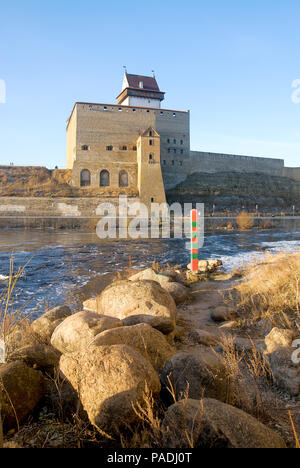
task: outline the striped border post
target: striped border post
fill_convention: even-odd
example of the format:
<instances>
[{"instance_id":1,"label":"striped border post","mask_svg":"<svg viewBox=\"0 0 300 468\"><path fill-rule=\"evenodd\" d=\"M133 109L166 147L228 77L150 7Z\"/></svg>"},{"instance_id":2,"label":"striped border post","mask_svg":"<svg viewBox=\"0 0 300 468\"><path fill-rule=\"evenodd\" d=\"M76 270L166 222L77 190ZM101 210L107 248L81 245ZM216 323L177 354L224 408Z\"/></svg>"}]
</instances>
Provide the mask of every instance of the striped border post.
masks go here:
<instances>
[{"instance_id":1,"label":"striped border post","mask_svg":"<svg viewBox=\"0 0 300 468\"><path fill-rule=\"evenodd\" d=\"M194 272L198 272L198 213L196 209L192 209L190 214L191 220L191 270Z\"/></svg>"}]
</instances>

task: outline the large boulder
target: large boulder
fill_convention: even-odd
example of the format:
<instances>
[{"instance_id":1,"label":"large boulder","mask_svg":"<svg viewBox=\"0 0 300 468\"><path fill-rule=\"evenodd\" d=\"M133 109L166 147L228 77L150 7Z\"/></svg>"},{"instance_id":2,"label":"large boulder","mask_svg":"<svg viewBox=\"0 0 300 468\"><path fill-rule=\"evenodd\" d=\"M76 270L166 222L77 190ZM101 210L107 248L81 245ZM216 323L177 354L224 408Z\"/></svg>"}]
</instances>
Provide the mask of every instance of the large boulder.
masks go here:
<instances>
[{"instance_id":1,"label":"large boulder","mask_svg":"<svg viewBox=\"0 0 300 468\"><path fill-rule=\"evenodd\" d=\"M38 371L34 370L21 361L18 361L7 364L0 365L0 404L2 416L3 427L5 432L12 428L18 427L19 423L23 421L35 408L44 394L44 380L42 374Z\"/></svg>"},{"instance_id":2,"label":"large boulder","mask_svg":"<svg viewBox=\"0 0 300 468\"><path fill-rule=\"evenodd\" d=\"M129 277L130 282L131 281L137 281L148 280L155 281L159 283L163 286L171 281L171 278L168 276L159 274L155 272L151 267L147 269L139 272Z\"/></svg>"},{"instance_id":3,"label":"large boulder","mask_svg":"<svg viewBox=\"0 0 300 468\"><path fill-rule=\"evenodd\" d=\"M52 346L64 354L84 349L93 340L95 336L104 331L112 328L121 327L122 323L119 319L112 317L105 316L95 313L86 311L82 311L66 318L55 330L52 336L51 341Z\"/></svg>"},{"instance_id":4,"label":"large boulder","mask_svg":"<svg viewBox=\"0 0 300 468\"><path fill-rule=\"evenodd\" d=\"M280 329L276 327L271 330L271 331L265 338L265 342L267 349L267 353L272 353L281 347L290 347L295 337L295 333L291 330L285 329Z\"/></svg>"},{"instance_id":5,"label":"large boulder","mask_svg":"<svg viewBox=\"0 0 300 468\"><path fill-rule=\"evenodd\" d=\"M280 436L251 416L240 410L216 400L206 398L202 400L196 400L190 399L180 401L168 408L162 426L164 436L162 445L166 448L227 448L287 448Z\"/></svg>"},{"instance_id":6,"label":"large boulder","mask_svg":"<svg viewBox=\"0 0 300 468\"><path fill-rule=\"evenodd\" d=\"M294 397L300 397L300 368L299 363L293 361L293 354L295 353L295 349L291 347L279 347L272 353L268 355L272 371L276 384L281 388L285 390Z\"/></svg>"},{"instance_id":7,"label":"large boulder","mask_svg":"<svg viewBox=\"0 0 300 468\"><path fill-rule=\"evenodd\" d=\"M147 324L144 323L133 326L127 326L105 331L96 336L92 343L93 346L113 345L120 344L128 345L132 347L150 361L154 368L159 372L161 371L166 363L174 353L174 350L167 341L164 335L160 332Z\"/></svg>"},{"instance_id":8,"label":"large boulder","mask_svg":"<svg viewBox=\"0 0 300 468\"><path fill-rule=\"evenodd\" d=\"M139 323L147 323L157 329L166 334L171 332L175 326L177 311L175 302L168 292L163 289L156 281L145 280L141 281L130 281L124 280L117 281L105 288L101 295L94 299L94 303L90 302L90 307L94 306L94 312L119 318L121 320L132 317L133 322L123 324L132 325Z\"/></svg>"},{"instance_id":9,"label":"large boulder","mask_svg":"<svg viewBox=\"0 0 300 468\"><path fill-rule=\"evenodd\" d=\"M187 288L183 285L181 283L173 282L169 282L164 285L161 286L171 295L174 300L176 304L180 304L187 300L189 296L189 292Z\"/></svg>"},{"instance_id":10,"label":"large boulder","mask_svg":"<svg viewBox=\"0 0 300 468\"><path fill-rule=\"evenodd\" d=\"M115 345L111 346L93 346L83 351L65 355L61 357L60 368L62 373L77 391L83 406L89 417L91 423L107 433L112 433L119 427L133 422L138 418L135 409L137 404L143 405L145 397L145 391L151 391L154 396L158 395L160 391L160 384L158 376L149 361L131 347L124 345Z\"/></svg>"},{"instance_id":11,"label":"large boulder","mask_svg":"<svg viewBox=\"0 0 300 468\"><path fill-rule=\"evenodd\" d=\"M51 346L42 344L36 344L31 346L27 346L17 350L9 356L10 361L17 361L19 360L24 362L31 367L38 368L42 370L50 370L58 366L60 357L60 353L55 349Z\"/></svg>"},{"instance_id":12,"label":"large boulder","mask_svg":"<svg viewBox=\"0 0 300 468\"><path fill-rule=\"evenodd\" d=\"M47 312L33 322L31 326L34 332L41 337L42 340L47 343L50 343L51 337L54 331L61 322L65 320L66 317L70 316L72 312L69 307L65 306L59 306Z\"/></svg>"},{"instance_id":13,"label":"large boulder","mask_svg":"<svg viewBox=\"0 0 300 468\"><path fill-rule=\"evenodd\" d=\"M151 268L149 268L133 275L128 280L133 281L149 280L158 282L162 287L164 289L172 296L176 304L180 304L186 300L188 296L188 289L180 283L173 281L170 276L163 274L158 274Z\"/></svg>"},{"instance_id":14,"label":"large boulder","mask_svg":"<svg viewBox=\"0 0 300 468\"><path fill-rule=\"evenodd\" d=\"M224 365L212 351L208 350L200 353L179 353L173 356L167 363L161 374L161 380L165 388L174 391L177 401L186 398L199 399L203 397L214 398L226 402L231 402L232 394L232 382Z\"/></svg>"}]
</instances>

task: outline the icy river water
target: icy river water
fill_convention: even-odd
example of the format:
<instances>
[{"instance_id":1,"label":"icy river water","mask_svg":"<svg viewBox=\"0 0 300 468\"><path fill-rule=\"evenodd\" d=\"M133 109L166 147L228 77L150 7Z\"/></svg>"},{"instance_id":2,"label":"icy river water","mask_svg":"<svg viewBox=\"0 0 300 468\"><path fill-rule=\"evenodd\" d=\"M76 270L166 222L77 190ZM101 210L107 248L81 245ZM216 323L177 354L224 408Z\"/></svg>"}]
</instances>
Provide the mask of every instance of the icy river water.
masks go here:
<instances>
[{"instance_id":1,"label":"icy river water","mask_svg":"<svg viewBox=\"0 0 300 468\"><path fill-rule=\"evenodd\" d=\"M188 264L189 256L184 239L152 240L132 240L104 241L97 238L96 234L79 232L47 232L12 230L2 230L0 234L0 294L4 292L8 282L10 259L13 252L15 270L28 262L24 274L19 280L13 293L13 308L31 311L36 317L47 308L66 303L78 310L82 300L100 292L115 276L117 272L128 267L130 259L134 268L142 268L151 265L155 260L161 264L184 265ZM269 251L274 253L280 251L295 251L300 249L300 231L291 232L279 231L257 231L252 232L220 232L216 234L208 233L205 237L204 247L200 251L200 259L221 258L226 271L236 268Z\"/></svg>"}]
</instances>

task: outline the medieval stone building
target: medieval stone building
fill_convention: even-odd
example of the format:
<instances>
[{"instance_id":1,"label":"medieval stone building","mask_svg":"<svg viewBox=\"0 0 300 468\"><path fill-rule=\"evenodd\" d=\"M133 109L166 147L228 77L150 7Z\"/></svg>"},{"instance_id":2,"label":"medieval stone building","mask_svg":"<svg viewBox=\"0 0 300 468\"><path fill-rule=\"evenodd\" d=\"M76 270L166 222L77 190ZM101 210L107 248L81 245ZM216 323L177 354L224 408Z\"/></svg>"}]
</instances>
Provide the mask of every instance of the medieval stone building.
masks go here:
<instances>
[{"instance_id":1,"label":"medieval stone building","mask_svg":"<svg viewBox=\"0 0 300 468\"><path fill-rule=\"evenodd\" d=\"M268 174L286 176L300 180L300 170L296 168L284 168L284 160L278 159L218 154L190 151L190 115L188 111L165 109L161 107L165 93L160 90L155 77L149 77L129 74L125 72L121 92L117 98L117 104L93 103L76 102L67 124L67 168L72 170L72 184L76 187L101 187L107 197L112 191L115 195L130 189L135 190L140 200L149 206L151 202L165 202L165 190L173 187L192 173L230 171Z\"/></svg>"}]
</instances>

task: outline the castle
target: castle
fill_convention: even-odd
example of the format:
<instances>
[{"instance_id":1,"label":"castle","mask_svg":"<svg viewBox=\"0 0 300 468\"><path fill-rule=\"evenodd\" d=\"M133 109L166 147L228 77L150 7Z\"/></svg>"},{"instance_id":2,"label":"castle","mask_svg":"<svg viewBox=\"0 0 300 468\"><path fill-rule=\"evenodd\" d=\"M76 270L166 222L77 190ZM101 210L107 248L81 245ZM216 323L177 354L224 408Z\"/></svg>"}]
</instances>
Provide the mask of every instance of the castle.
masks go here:
<instances>
[{"instance_id":1,"label":"castle","mask_svg":"<svg viewBox=\"0 0 300 468\"><path fill-rule=\"evenodd\" d=\"M300 168L286 168L282 159L278 159L220 154L190 151L190 111L165 109L161 106L165 93L160 90L155 77L135 75L125 72L121 93L116 97L117 104L92 103L76 102L67 123L67 168L72 170L72 185L76 187L100 187L109 195L110 191L123 193L127 187L137 190L140 200L148 206L153 202L161 203L166 200L165 191L174 187L192 173L209 173L227 171L270 174L300 180Z\"/></svg>"}]
</instances>

